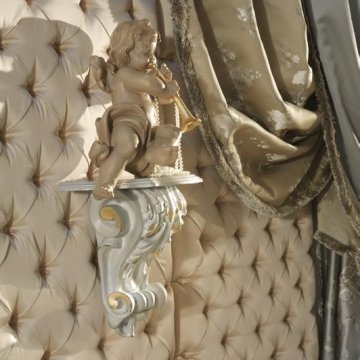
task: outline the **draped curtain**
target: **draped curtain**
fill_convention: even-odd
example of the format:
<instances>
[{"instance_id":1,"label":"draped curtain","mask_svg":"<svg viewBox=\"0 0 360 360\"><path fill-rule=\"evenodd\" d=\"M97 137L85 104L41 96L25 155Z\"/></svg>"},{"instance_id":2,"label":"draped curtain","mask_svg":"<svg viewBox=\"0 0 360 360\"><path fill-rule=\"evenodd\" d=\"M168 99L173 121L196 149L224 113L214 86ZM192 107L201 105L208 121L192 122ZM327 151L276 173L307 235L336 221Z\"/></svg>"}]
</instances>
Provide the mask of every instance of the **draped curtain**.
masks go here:
<instances>
[{"instance_id":1,"label":"draped curtain","mask_svg":"<svg viewBox=\"0 0 360 360\"><path fill-rule=\"evenodd\" d=\"M216 160L219 172L229 186L252 209L274 216L286 216L314 198L330 180L330 169L320 131L320 116L313 108L314 83L312 70L308 63L308 50L304 17L300 0L275 1L229 0L223 3L216 0L190 1L183 2L173 1L173 14L178 51L194 110L204 120L203 133L207 148Z\"/></svg>"},{"instance_id":2,"label":"draped curtain","mask_svg":"<svg viewBox=\"0 0 360 360\"><path fill-rule=\"evenodd\" d=\"M354 359L360 357L360 351L354 338L359 332L357 324L360 317L359 285L360 263L358 256L360 241L359 195L360 191L359 150L359 113L360 77L359 56L360 22L358 1L352 0L305 0L303 5L301 0L189 0L180 2L172 0L172 16L178 54L193 109L198 117L203 119L202 135L209 151L215 160L219 173L230 188L252 209L271 216L285 216L314 199L317 244L314 258L317 269L319 325L322 330L322 359Z\"/></svg>"}]
</instances>

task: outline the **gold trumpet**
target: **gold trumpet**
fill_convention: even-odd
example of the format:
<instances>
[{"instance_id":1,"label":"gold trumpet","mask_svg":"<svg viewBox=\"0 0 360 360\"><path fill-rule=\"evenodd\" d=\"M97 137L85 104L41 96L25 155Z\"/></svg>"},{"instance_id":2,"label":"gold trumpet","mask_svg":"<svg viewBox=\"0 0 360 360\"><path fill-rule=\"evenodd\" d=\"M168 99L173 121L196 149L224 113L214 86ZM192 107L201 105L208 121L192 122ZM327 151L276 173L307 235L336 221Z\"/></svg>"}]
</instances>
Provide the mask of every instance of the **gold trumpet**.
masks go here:
<instances>
[{"instance_id":1,"label":"gold trumpet","mask_svg":"<svg viewBox=\"0 0 360 360\"><path fill-rule=\"evenodd\" d=\"M184 133L192 130L202 124L202 120L194 116L189 109L188 109L178 93L173 96L173 100L178 109L179 113L180 121L180 130ZM156 71L156 76L160 78L165 84L167 81L157 66L155 62L150 62L147 67Z\"/></svg>"}]
</instances>

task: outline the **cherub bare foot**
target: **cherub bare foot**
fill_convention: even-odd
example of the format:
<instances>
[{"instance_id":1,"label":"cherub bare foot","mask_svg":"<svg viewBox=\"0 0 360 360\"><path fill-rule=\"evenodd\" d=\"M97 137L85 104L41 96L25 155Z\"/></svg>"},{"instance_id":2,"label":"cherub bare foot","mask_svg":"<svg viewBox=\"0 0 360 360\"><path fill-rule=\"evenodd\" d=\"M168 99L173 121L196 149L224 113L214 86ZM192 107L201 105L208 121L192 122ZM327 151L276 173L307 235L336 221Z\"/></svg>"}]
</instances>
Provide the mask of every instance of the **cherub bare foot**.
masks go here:
<instances>
[{"instance_id":1,"label":"cherub bare foot","mask_svg":"<svg viewBox=\"0 0 360 360\"><path fill-rule=\"evenodd\" d=\"M98 184L94 190L92 191L93 195L96 200L110 199L114 197L114 188L112 185L106 184Z\"/></svg>"}]
</instances>

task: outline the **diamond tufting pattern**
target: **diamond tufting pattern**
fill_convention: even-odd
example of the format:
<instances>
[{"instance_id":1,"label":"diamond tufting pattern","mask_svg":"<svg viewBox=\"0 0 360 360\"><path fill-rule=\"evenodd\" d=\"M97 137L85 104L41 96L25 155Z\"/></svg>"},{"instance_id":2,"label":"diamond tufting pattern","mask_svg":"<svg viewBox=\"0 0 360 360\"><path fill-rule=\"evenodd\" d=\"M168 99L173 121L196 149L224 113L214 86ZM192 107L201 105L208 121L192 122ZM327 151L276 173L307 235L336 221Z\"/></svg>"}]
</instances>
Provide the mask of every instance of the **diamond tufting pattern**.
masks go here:
<instances>
[{"instance_id":1,"label":"diamond tufting pattern","mask_svg":"<svg viewBox=\"0 0 360 360\"><path fill-rule=\"evenodd\" d=\"M314 277L311 259L308 254L312 236L311 212L308 207L289 219L270 219L250 211L225 188L204 148L198 132L184 138L184 154L186 167L203 178L205 183L182 188L188 202L188 215L182 230L154 263L150 277L165 284L169 299L164 307L151 313L139 324L136 339L121 338L106 325L102 308L96 252L96 241L88 216L88 194L58 193L55 184L64 179L85 177L88 169L87 153L95 137L94 122L109 102L109 98L94 86L84 83L89 56L95 54L105 57L110 34L117 22L132 17L148 17L162 32L161 57L172 60L174 53L168 4L167 0L2 0L0 42L0 358L25 360L108 360L227 359L317 359L317 328L311 311L314 300Z\"/></svg>"}]
</instances>

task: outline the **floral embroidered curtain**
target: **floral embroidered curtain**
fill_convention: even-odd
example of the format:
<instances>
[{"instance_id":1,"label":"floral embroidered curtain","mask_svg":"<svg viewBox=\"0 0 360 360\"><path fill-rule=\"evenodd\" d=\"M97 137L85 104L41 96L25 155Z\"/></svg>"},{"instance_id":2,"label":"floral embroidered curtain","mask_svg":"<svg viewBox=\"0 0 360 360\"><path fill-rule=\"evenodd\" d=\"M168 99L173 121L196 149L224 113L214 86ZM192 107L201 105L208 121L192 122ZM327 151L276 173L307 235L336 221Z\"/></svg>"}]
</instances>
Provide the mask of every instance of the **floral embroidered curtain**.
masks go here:
<instances>
[{"instance_id":1,"label":"floral embroidered curtain","mask_svg":"<svg viewBox=\"0 0 360 360\"><path fill-rule=\"evenodd\" d=\"M216 0L189 0L181 2L172 1L173 19L178 53L194 111L204 120L203 135L208 149L215 159L219 171L230 188L251 208L272 216L285 216L311 200L323 189L330 179L330 169L320 130L321 117L315 108L313 73L308 61L307 29L300 0L228 0L224 2Z\"/></svg>"}]
</instances>

